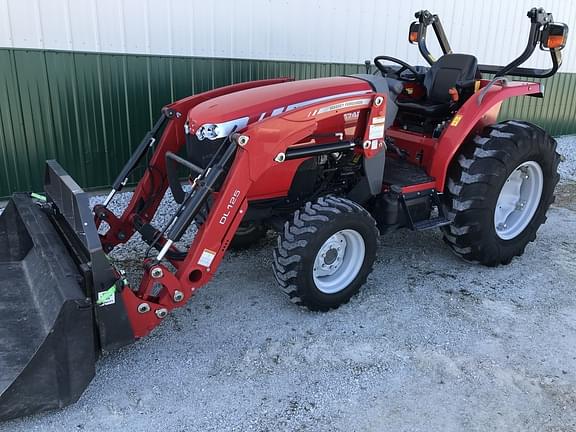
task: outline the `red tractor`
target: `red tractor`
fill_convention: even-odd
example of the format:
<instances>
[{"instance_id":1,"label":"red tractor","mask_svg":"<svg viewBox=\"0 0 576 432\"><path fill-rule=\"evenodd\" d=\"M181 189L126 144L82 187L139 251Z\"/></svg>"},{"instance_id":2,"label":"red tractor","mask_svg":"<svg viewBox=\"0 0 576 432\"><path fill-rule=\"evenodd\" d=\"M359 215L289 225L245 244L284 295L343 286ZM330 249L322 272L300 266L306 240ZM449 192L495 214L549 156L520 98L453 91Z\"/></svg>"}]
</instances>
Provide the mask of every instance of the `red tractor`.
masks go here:
<instances>
[{"instance_id":1,"label":"red tractor","mask_svg":"<svg viewBox=\"0 0 576 432\"><path fill-rule=\"evenodd\" d=\"M211 280L229 246L246 247L271 228L279 233L272 269L280 287L293 303L323 312L347 302L361 287L373 267L379 235L398 228L423 230L441 227L447 245L464 260L491 266L506 264L523 252L545 219L558 181L556 143L542 128L519 120L495 123L502 101L515 96L543 97L543 84L508 80L505 76L550 77L558 70L567 33L566 25L553 22L552 15L536 7L527 13L531 23L527 49L505 67L478 65L475 56L453 53L437 16L425 11L418 12L409 32L409 41L416 44L430 67L416 67L389 56L377 56L364 74L298 81L286 78L249 82L212 90L168 105L117 178L105 202L90 209L87 195L55 161L48 161L45 180L46 202L16 193L0 218L0 270L3 278L0 287L0 420L67 405L77 400L94 375L95 362L100 354L146 336L175 308L185 305L195 292ZM148 246L140 285L130 285L106 257L116 246L128 241L137 231ZM122 215L116 215L107 207L148 154L146 169ZM154 227L151 222L168 187L179 207L164 227ZM519 68L539 46L551 53L551 70ZM436 61L426 48L426 31L431 24L444 54ZM190 245L180 240L192 224L199 229ZM185 191L181 182L183 169L190 180ZM481 73L494 75L484 80Z\"/></svg>"}]
</instances>

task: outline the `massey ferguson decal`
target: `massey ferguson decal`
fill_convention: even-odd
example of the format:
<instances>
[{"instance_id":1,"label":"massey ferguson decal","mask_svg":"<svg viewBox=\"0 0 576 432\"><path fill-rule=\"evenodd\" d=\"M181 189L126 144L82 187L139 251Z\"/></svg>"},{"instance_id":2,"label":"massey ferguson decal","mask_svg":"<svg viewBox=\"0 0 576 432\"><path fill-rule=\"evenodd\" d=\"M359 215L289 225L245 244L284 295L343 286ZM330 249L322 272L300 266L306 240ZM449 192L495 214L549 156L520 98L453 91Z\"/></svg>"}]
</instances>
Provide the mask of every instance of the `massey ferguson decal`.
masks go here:
<instances>
[{"instance_id":1,"label":"massey ferguson decal","mask_svg":"<svg viewBox=\"0 0 576 432\"><path fill-rule=\"evenodd\" d=\"M322 114L333 111L357 106L365 106L370 105L371 101L370 97L365 99L356 99L351 101L343 102L331 105L312 111L308 115L308 117L314 116L320 114Z\"/></svg>"}]
</instances>

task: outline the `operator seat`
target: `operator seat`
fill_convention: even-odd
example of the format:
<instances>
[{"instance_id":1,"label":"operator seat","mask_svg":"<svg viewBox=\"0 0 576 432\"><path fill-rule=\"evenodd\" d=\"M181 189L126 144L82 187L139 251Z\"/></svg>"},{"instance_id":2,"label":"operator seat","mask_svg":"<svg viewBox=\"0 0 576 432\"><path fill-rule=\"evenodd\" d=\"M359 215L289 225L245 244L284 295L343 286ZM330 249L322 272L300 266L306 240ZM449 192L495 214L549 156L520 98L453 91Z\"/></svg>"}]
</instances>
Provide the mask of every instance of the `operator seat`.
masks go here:
<instances>
[{"instance_id":1,"label":"operator seat","mask_svg":"<svg viewBox=\"0 0 576 432\"><path fill-rule=\"evenodd\" d=\"M475 79L478 77L478 69L477 60L474 56L466 54L446 54L439 58L428 70L424 77L423 84L426 90L426 95L424 99L416 101L410 100L397 100L397 104L400 110L406 112L410 112L427 117L439 118L448 116L452 107L452 101L449 90L455 88L459 91L464 88L471 88L474 84Z\"/></svg>"}]
</instances>

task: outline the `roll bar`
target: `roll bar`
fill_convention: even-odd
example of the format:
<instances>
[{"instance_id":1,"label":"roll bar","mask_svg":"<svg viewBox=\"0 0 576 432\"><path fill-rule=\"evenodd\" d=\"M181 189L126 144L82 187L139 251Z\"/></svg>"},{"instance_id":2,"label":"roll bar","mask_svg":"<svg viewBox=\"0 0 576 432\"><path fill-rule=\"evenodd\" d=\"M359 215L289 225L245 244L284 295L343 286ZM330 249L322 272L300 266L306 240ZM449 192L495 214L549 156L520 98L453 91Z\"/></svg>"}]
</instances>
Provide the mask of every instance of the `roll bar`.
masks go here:
<instances>
[{"instance_id":1,"label":"roll bar","mask_svg":"<svg viewBox=\"0 0 576 432\"><path fill-rule=\"evenodd\" d=\"M437 60L432 56L427 47L426 42L427 27L431 24L443 53L444 54L448 54L453 53L438 15L430 13L428 10L422 10L415 13L415 18L417 18L419 22L413 22L410 27L410 42L415 43L412 39L412 34L417 31L417 40L419 51L426 61L431 65Z\"/></svg>"},{"instance_id":2,"label":"roll bar","mask_svg":"<svg viewBox=\"0 0 576 432\"><path fill-rule=\"evenodd\" d=\"M545 78L552 76L556 73L562 62L561 49L565 47L563 43L557 46L548 48L553 66L549 69L525 68L518 67L531 57L537 45L540 44L540 48L544 50L548 47L547 42L549 36L556 32L560 32L564 40L569 28L563 23L554 23L552 14L547 12L542 8L532 8L527 14L531 21L528 42L523 52L515 59L505 66L489 65L478 65L480 72L494 74L495 78L507 75L526 77ZM426 28L431 25L436 35L443 54L451 54L452 50L445 34L439 17L426 10L422 10L415 13L415 17L419 20L411 23L409 39L410 43L417 43L420 52L426 61L431 65L436 61L429 51L426 44Z\"/></svg>"}]
</instances>

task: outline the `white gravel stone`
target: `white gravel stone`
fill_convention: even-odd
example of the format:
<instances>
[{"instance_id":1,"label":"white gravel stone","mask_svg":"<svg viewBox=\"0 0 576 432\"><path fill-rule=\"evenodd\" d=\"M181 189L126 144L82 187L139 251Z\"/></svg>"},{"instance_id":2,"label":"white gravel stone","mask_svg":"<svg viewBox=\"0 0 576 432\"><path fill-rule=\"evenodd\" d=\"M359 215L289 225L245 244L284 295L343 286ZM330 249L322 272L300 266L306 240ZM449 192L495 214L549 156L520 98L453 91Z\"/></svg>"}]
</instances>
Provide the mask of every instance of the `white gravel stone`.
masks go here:
<instances>
[{"instance_id":1,"label":"white gravel stone","mask_svg":"<svg viewBox=\"0 0 576 432\"><path fill-rule=\"evenodd\" d=\"M562 157L562 161L559 167L559 172L563 180L576 181L576 135L569 136L565 136L557 138L558 146L558 151Z\"/></svg>"}]
</instances>

